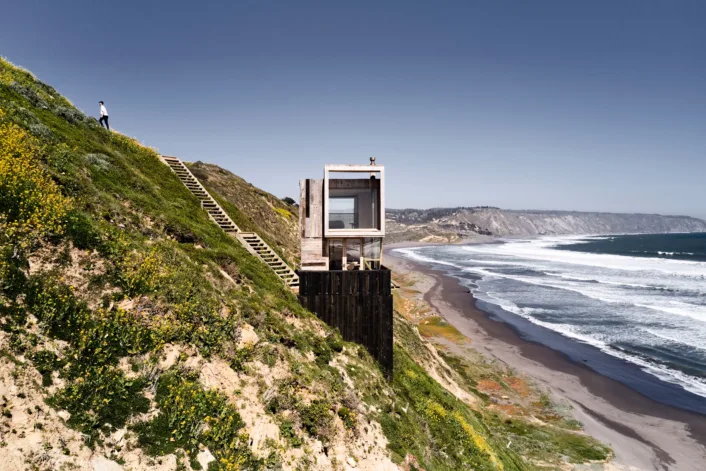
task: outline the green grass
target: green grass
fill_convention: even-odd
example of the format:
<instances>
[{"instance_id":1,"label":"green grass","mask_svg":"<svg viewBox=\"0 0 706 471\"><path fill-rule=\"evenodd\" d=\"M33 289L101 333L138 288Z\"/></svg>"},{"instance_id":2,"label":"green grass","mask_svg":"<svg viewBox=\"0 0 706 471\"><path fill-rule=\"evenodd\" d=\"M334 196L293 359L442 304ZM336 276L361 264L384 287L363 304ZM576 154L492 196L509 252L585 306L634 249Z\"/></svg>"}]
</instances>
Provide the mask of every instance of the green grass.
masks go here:
<instances>
[{"instance_id":1,"label":"green grass","mask_svg":"<svg viewBox=\"0 0 706 471\"><path fill-rule=\"evenodd\" d=\"M491 430L498 438L512 444L512 448L525 456L535 459L546 461L555 460L557 456L562 457L573 463L581 463L594 460L602 461L608 459L612 454L611 449L596 440L583 434L555 427L545 425L530 423L524 420L512 419L503 419L496 415L491 415L488 422Z\"/></svg>"},{"instance_id":2,"label":"green grass","mask_svg":"<svg viewBox=\"0 0 706 471\"><path fill-rule=\"evenodd\" d=\"M432 316L425 319L419 323L418 328L421 335L428 338L431 337L441 337L456 343L464 341L467 338L453 326L440 316Z\"/></svg>"}]
</instances>

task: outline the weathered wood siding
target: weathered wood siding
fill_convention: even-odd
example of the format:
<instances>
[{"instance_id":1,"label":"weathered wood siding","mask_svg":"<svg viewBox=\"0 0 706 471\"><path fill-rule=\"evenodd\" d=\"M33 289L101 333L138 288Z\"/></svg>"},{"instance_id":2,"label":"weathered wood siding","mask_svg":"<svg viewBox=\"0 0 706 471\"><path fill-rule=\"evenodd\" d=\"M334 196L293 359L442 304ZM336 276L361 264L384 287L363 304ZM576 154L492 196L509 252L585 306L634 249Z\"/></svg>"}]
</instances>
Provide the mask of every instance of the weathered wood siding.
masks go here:
<instances>
[{"instance_id":1,"label":"weathered wood siding","mask_svg":"<svg viewBox=\"0 0 706 471\"><path fill-rule=\"evenodd\" d=\"M300 271L299 299L301 304L329 325L338 328L344 340L363 344L378 361L387 375L392 375L393 359L393 299L391 291L391 273L389 269L360 271Z\"/></svg>"},{"instance_id":2,"label":"weathered wood siding","mask_svg":"<svg viewBox=\"0 0 706 471\"><path fill-rule=\"evenodd\" d=\"M323 180L309 179L300 181L300 207L299 224L301 244L301 270L328 270L329 266L328 259L325 255L323 232Z\"/></svg>"}]
</instances>

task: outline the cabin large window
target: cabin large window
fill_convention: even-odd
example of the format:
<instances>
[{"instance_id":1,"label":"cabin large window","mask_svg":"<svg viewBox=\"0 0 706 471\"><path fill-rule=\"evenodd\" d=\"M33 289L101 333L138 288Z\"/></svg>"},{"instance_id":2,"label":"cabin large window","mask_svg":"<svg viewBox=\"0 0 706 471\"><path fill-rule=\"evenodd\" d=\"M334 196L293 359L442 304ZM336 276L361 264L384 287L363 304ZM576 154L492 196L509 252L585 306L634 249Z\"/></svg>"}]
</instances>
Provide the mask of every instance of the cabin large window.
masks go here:
<instances>
[{"instance_id":1,"label":"cabin large window","mask_svg":"<svg viewBox=\"0 0 706 471\"><path fill-rule=\"evenodd\" d=\"M329 181L328 213L329 229L355 230L360 229L380 229L379 200L379 191L380 181L372 177L368 179L333 179Z\"/></svg>"},{"instance_id":2,"label":"cabin large window","mask_svg":"<svg viewBox=\"0 0 706 471\"><path fill-rule=\"evenodd\" d=\"M330 237L334 236L359 237L384 236L384 168L373 165L365 165L359 166L352 165L348 166L325 166L324 191L324 235Z\"/></svg>"}]
</instances>

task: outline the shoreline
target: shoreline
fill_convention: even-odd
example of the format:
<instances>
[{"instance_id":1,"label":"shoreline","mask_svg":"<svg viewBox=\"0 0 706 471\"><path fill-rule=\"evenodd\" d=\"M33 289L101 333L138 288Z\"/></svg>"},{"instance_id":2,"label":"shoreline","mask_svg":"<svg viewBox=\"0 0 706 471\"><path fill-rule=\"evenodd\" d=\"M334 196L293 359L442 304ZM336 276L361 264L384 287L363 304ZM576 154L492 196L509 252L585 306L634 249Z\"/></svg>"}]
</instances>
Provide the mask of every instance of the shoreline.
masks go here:
<instances>
[{"instance_id":1,"label":"shoreline","mask_svg":"<svg viewBox=\"0 0 706 471\"><path fill-rule=\"evenodd\" d=\"M425 301L472 342L478 351L492 357L529 376L554 395L573 404L573 416L584 424L585 432L613 447L616 455L615 462L633 469L674 470L702 470L706 461L706 416L663 404L647 397L618 381L605 376L549 347L522 337L515 327L505 322L492 319L490 314L478 307L471 293L457 279L434 267L393 254L391 250L400 246L386 248L387 265L394 270L416 272L428 279L422 290ZM406 244L406 248L420 245Z\"/></svg>"}]
</instances>

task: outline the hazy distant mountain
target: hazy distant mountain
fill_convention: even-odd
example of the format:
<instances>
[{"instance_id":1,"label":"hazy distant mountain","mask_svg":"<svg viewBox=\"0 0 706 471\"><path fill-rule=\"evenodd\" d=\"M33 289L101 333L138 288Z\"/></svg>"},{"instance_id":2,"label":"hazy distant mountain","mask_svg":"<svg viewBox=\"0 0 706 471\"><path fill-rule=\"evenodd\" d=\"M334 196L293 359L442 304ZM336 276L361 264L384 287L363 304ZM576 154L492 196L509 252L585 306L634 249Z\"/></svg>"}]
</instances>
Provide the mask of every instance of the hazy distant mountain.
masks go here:
<instances>
[{"instance_id":1,"label":"hazy distant mountain","mask_svg":"<svg viewBox=\"0 0 706 471\"><path fill-rule=\"evenodd\" d=\"M386 226L389 241L413 240L452 241L483 235L494 236L522 236L576 234L638 233L706 232L706 221L688 216L667 216L652 214L609 213L561 211L507 210L491 207L461 207L457 208L435 208L424 210L414 209L388 210Z\"/></svg>"}]
</instances>

